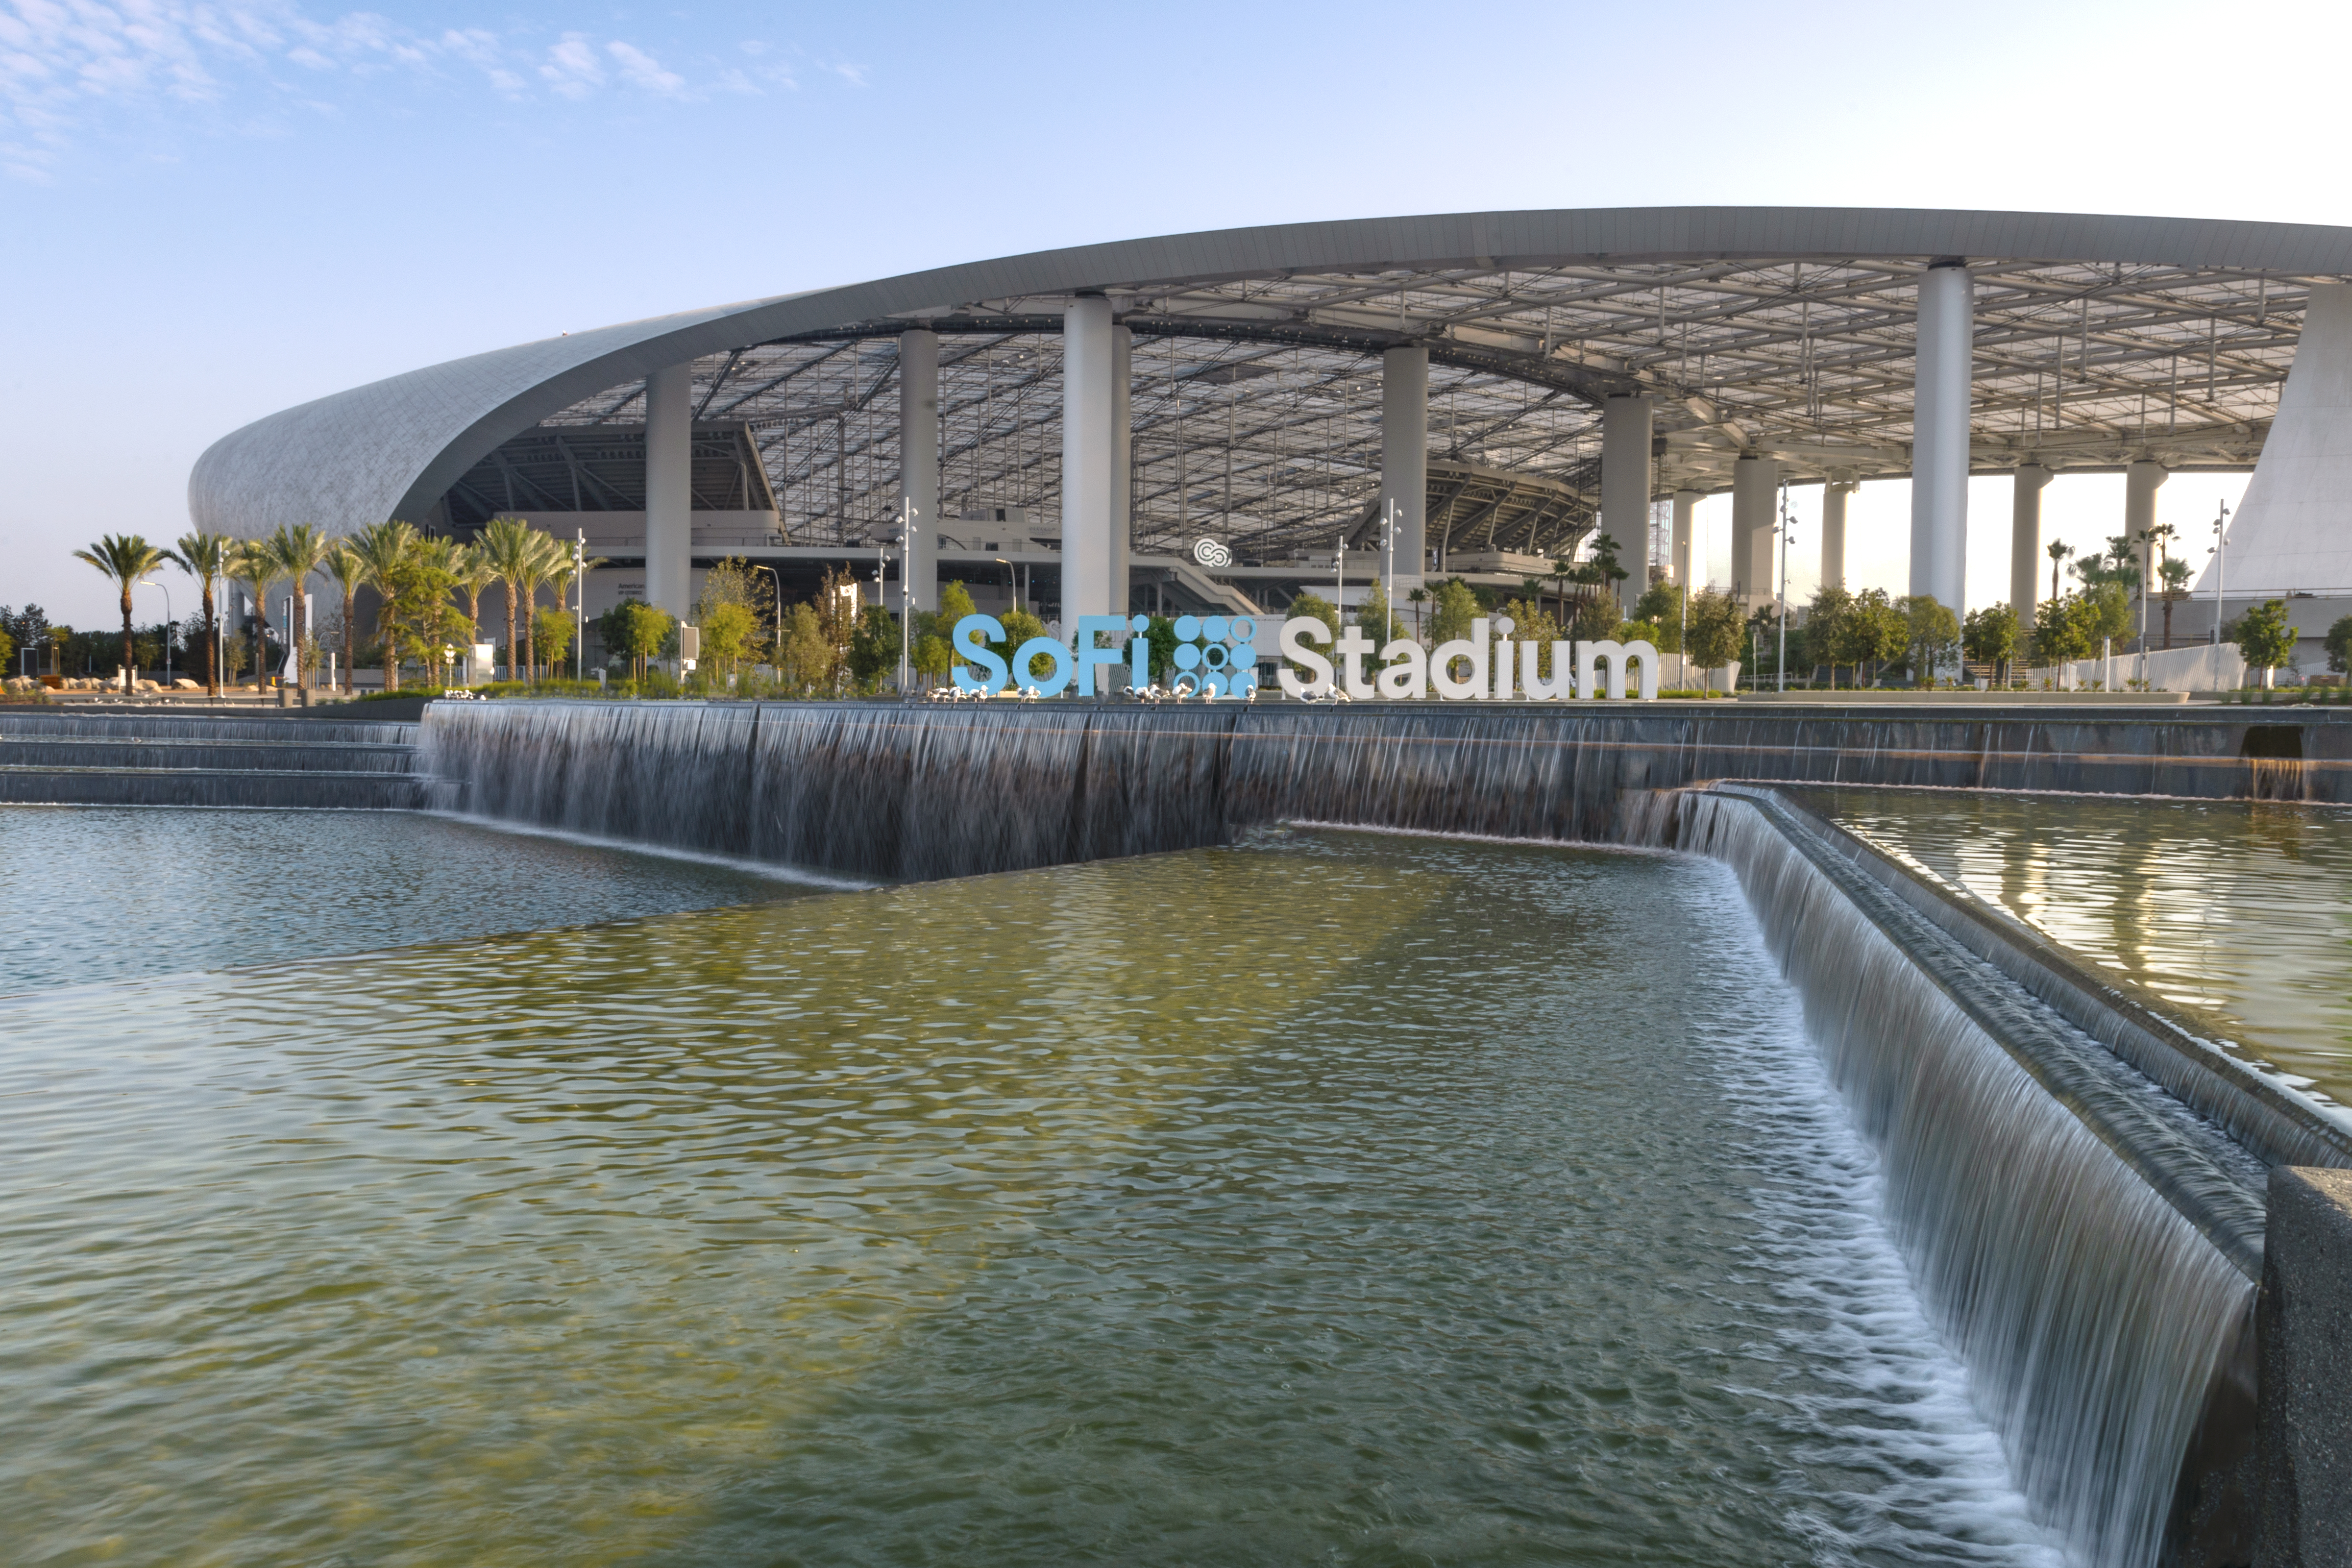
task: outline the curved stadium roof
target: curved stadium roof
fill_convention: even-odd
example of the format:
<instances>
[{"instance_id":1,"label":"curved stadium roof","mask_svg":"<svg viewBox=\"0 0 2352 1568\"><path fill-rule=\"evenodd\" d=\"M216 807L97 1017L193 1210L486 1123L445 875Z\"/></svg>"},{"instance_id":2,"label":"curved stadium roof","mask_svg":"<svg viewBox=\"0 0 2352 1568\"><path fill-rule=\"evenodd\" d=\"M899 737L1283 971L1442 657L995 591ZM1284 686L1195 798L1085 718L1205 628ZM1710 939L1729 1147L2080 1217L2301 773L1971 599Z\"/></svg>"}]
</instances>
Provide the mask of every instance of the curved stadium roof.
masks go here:
<instances>
[{"instance_id":1,"label":"curved stadium roof","mask_svg":"<svg viewBox=\"0 0 2352 1568\"><path fill-rule=\"evenodd\" d=\"M506 441L533 428L629 425L649 371L693 361L697 420L740 428L795 542L857 542L897 505L896 334L919 324L940 331L941 510L1006 505L1058 508L1060 311L1075 294L1104 293L1134 332L1135 534L1140 546L1216 527L1241 554L1271 554L1355 527L1379 488L1380 352L1410 342L1431 350L1430 440L1433 458L1596 491L1601 399L1624 390L1656 397L1660 489L1721 489L1742 451L1779 456L1790 478L1908 473L1916 279L1935 258L1966 258L1977 277L1973 466L1992 472L2032 458L2062 468L2106 468L2150 455L2175 468L2247 467L2258 454L2294 353L2309 285L2352 277L2352 228L2137 217L1874 209L1651 208L1443 215L1224 230L1040 252L575 332L413 371L269 416L215 442L191 474L190 510L198 525L245 535L308 521L342 532L390 516L449 519L444 500ZM551 500L479 495L476 510L562 510Z\"/></svg>"}]
</instances>

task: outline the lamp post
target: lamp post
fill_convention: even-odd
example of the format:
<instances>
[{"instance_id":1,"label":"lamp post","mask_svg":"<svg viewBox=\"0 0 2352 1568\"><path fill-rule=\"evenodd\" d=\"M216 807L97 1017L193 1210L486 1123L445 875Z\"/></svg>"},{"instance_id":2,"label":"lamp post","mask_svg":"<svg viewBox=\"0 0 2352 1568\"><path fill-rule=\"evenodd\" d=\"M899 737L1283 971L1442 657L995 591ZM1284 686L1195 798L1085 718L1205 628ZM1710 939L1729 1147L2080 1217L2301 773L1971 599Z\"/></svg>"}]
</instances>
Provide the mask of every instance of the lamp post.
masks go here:
<instances>
[{"instance_id":1,"label":"lamp post","mask_svg":"<svg viewBox=\"0 0 2352 1568\"><path fill-rule=\"evenodd\" d=\"M168 587L157 580L142 580L139 585L154 588L163 593L166 600L166 623L163 638L166 659L166 672L165 689L170 689L173 683L173 635L175 626Z\"/></svg>"},{"instance_id":2,"label":"lamp post","mask_svg":"<svg viewBox=\"0 0 2352 1568\"><path fill-rule=\"evenodd\" d=\"M576 530L574 554L575 618L575 684L583 679L584 654L584 587L585 584L584 530Z\"/></svg>"},{"instance_id":3,"label":"lamp post","mask_svg":"<svg viewBox=\"0 0 2352 1568\"><path fill-rule=\"evenodd\" d=\"M1013 608L1017 611L1021 607L1017 582L1013 565L1005 557L995 558L995 563L1005 566L1007 570L1007 581L1008 594L1013 597Z\"/></svg>"},{"instance_id":4,"label":"lamp post","mask_svg":"<svg viewBox=\"0 0 2352 1568\"><path fill-rule=\"evenodd\" d=\"M1780 557L1778 596L1779 649L1776 658L1779 693L1786 694L1787 596L1788 567L1793 521L1789 510L1789 487L1784 483L1781 489L1780 518L1776 531L1779 537Z\"/></svg>"},{"instance_id":5,"label":"lamp post","mask_svg":"<svg viewBox=\"0 0 2352 1568\"><path fill-rule=\"evenodd\" d=\"M2223 612L2223 594L2226 573L2226 524L2230 510L2225 503L2221 503L2213 527L2216 542L2213 552L2216 555L2216 586L2215 607L2210 636L2210 646L2218 647L2220 628Z\"/></svg>"},{"instance_id":6,"label":"lamp post","mask_svg":"<svg viewBox=\"0 0 2352 1568\"><path fill-rule=\"evenodd\" d=\"M919 510L909 500L902 501L901 575L901 610L902 652L900 677L900 692L903 700L910 685L911 625L911 578L912 543L916 533Z\"/></svg>"},{"instance_id":7,"label":"lamp post","mask_svg":"<svg viewBox=\"0 0 2352 1568\"><path fill-rule=\"evenodd\" d=\"M1386 526L1383 531L1383 545L1385 555L1384 596L1390 614L1393 615L1394 595L1394 553L1396 538L1401 525L1401 506L1393 498L1388 502ZM1382 627L1382 637L1387 637L1387 627Z\"/></svg>"}]
</instances>

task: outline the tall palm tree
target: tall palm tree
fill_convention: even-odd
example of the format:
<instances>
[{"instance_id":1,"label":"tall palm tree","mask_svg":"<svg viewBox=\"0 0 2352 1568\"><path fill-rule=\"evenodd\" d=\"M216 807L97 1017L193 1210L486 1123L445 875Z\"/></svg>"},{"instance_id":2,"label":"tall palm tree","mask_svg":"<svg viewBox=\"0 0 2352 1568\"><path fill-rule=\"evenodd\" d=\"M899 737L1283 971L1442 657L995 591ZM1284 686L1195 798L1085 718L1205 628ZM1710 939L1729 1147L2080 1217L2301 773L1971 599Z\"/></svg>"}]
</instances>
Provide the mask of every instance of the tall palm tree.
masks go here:
<instances>
[{"instance_id":1,"label":"tall palm tree","mask_svg":"<svg viewBox=\"0 0 2352 1568\"><path fill-rule=\"evenodd\" d=\"M90 548L74 551L74 557L87 562L119 585L122 631L122 680L126 692L131 689L134 658L132 590L137 583L165 562L168 553L150 544L139 534L121 535L107 534Z\"/></svg>"},{"instance_id":2,"label":"tall palm tree","mask_svg":"<svg viewBox=\"0 0 2352 1568\"><path fill-rule=\"evenodd\" d=\"M367 563L352 547L350 540L338 540L322 561L320 568L335 583L342 595L342 678L346 693L353 691L353 624L357 591L370 580Z\"/></svg>"},{"instance_id":3,"label":"tall palm tree","mask_svg":"<svg viewBox=\"0 0 2352 1568\"><path fill-rule=\"evenodd\" d=\"M244 541L233 547L228 570L229 580L245 588L250 600L255 622L255 685L258 692L266 680L268 617L268 591L282 574L275 553L264 542Z\"/></svg>"},{"instance_id":4,"label":"tall palm tree","mask_svg":"<svg viewBox=\"0 0 2352 1568\"><path fill-rule=\"evenodd\" d=\"M2046 547L2045 552L2052 562L2052 582L2051 597L2053 601L2061 596L2061 563L2069 556L2074 553L2073 547L2060 541L2053 541Z\"/></svg>"},{"instance_id":5,"label":"tall palm tree","mask_svg":"<svg viewBox=\"0 0 2352 1568\"><path fill-rule=\"evenodd\" d=\"M520 518L501 516L491 518L479 533L475 546L504 589L506 606L506 648L510 679L520 679L517 619L522 583L530 576L533 553L541 547L536 542L546 537Z\"/></svg>"},{"instance_id":6,"label":"tall palm tree","mask_svg":"<svg viewBox=\"0 0 2352 1568\"><path fill-rule=\"evenodd\" d=\"M536 595L559 569L569 565L569 554L561 542L550 535L533 530L528 557L523 565L520 582L523 615L522 631L529 679L535 683L538 679L535 643Z\"/></svg>"},{"instance_id":7,"label":"tall palm tree","mask_svg":"<svg viewBox=\"0 0 2352 1568\"><path fill-rule=\"evenodd\" d=\"M479 601L484 589L498 580L498 574L478 544L466 544L458 547L453 559L453 573L457 589L465 594L467 602L467 618L470 627L469 643L481 643L479 625Z\"/></svg>"},{"instance_id":8,"label":"tall palm tree","mask_svg":"<svg viewBox=\"0 0 2352 1568\"><path fill-rule=\"evenodd\" d=\"M235 542L226 535L198 531L182 536L171 559L200 582L207 647L205 682L209 698L219 698L219 675L222 666L219 655L220 626L216 611L216 584L226 580Z\"/></svg>"},{"instance_id":9,"label":"tall palm tree","mask_svg":"<svg viewBox=\"0 0 2352 1568\"><path fill-rule=\"evenodd\" d=\"M401 599L402 578L418 538L415 529L408 523L395 520L371 525L353 536L349 548L362 564L363 582L376 589L381 598L377 630L383 640L385 691L398 690L398 629L403 606Z\"/></svg>"},{"instance_id":10,"label":"tall palm tree","mask_svg":"<svg viewBox=\"0 0 2352 1568\"><path fill-rule=\"evenodd\" d=\"M268 543L283 574L289 580L291 592L290 627L296 685L305 685L304 654L311 637L306 584L310 577L320 569L331 547L331 541L318 527L309 524L278 527Z\"/></svg>"}]
</instances>

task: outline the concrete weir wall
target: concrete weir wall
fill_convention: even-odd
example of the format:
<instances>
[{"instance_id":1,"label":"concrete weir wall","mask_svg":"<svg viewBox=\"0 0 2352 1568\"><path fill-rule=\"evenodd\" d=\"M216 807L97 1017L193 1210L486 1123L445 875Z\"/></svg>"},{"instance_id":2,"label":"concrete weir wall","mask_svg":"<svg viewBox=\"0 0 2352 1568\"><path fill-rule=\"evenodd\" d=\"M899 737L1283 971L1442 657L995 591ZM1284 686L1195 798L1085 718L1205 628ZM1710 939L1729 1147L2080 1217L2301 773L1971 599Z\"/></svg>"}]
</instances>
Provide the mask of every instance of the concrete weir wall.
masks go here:
<instances>
[{"instance_id":1,"label":"concrete weir wall","mask_svg":"<svg viewBox=\"0 0 2352 1568\"><path fill-rule=\"evenodd\" d=\"M1085 702L949 707L824 704L504 703L435 705L421 729L429 771L455 789L460 810L898 880L995 871L1213 843L1254 824L1287 818L1551 839L1608 839L1619 832L1624 802L1645 792L1721 779L1927 785L2199 796L2352 800L2352 714L2281 721L2251 710L1966 709L1921 713L1721 704L1234 705L1152 708Z\"/></svg>"}]
</instances>

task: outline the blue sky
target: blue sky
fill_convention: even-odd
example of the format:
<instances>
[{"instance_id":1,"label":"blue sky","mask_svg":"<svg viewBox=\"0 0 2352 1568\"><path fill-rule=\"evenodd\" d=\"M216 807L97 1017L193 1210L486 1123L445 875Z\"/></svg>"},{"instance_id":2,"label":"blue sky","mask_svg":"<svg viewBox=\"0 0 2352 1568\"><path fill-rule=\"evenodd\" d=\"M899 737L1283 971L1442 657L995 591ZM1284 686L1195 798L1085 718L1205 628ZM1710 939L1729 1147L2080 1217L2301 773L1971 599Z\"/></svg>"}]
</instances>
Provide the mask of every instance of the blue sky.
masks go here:
<instances>
[{"instance_id":1,"label":"blue sky","mask_svg":"<svg viewBox=\"0 0 2352 1568\"><path fill-rule=\"evenodd\" d=\"M216 436L275 409L415 365L574 328L1032 248L1238 224L1472 208L1704 202L1991 206L2352 223L2352 189L2333 170L2345 21L2323 5L1981 4L1965 10L1862 5L1205 5L1143 11L1075 5L394 7L369 13L324 5L0 0L0 603L37 600L76 625L110 618L105 585L66 552L103 531L183 531L187 468ZM2089 479L2048 492L2053 524L2091 543L2116 527ZM1900 584L1904 527L1859 508L1853 559ZM2005 539L2006 504L1972 532ZM2189 506L2183 477L2166 488L2165 508Z\"/></svg>"}]
</instances>

